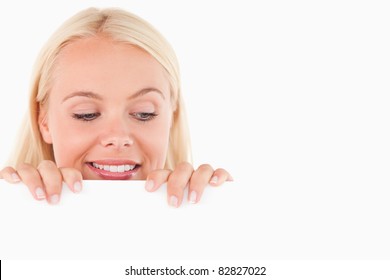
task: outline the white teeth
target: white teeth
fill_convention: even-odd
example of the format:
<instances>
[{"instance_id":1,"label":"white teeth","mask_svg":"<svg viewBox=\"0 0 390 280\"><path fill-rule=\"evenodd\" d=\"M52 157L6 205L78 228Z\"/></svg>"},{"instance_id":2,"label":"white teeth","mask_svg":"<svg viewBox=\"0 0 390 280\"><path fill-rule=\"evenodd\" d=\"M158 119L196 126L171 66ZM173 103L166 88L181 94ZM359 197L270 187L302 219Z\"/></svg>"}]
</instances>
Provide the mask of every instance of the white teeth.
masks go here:
<instances>
[{"instance_id":1,"label":"white teeth","mask_svg":"<svg viewBox=\"0 0 390 280\"><path fill-rule=\"evenodd\" d=\"M129 171L134 169L136 165L101 165L93 162L92 164L93 166L94 167L98 169L113 172L115 173L120 172L124 172Z\"/></svg>"},{"instance_id":2,"label":"white teeth","mask_svg":"<svg viewBox=\"0 0 390 280\"><path fill-rule=\"evenodd\" d=\"M124 167L124 171L126 171L133 170L135 167L135 165L125 165Z\"/></svg>"}]
</instances>

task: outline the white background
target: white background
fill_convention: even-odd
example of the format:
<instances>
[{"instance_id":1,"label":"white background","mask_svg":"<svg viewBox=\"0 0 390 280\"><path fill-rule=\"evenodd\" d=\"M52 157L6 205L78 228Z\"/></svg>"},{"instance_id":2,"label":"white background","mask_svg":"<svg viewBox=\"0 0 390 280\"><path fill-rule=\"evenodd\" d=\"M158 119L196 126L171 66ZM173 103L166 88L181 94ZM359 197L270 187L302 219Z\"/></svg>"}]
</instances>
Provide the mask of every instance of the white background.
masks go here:
<instances>
[{"instance_id":1,"label":"white background","mask_svg":"<svg viewBox=\"0 0 390 280\"><path fill-rule=\"evenodd\" d=\"M91 6L103 7L116 6L129 10L149 21L170 41L177 53L180 62L184 93L189 116L195 166L205 162L230 170L243 194L240 201L231 201L231 207L236 209L236 215L229 211L232 234L237 238L232 243L250 247L250 243L257 242L256 250L244 249L236 253L237 258L254 258L277 259L388 259L390 250L388 218L389 208L390 133L389 129L390 109L390 9L386 1L54 1L36 1L30 2L10 1L1 5L0 29L1 33L0 58L0 74L2 89L0 107L1 132L0 143L0 162L4 162L14 142L17 129L27 105L27 92L32 64L40 48L55 29L66 19L81 9ZM218 258L222 257L211 250L193 257L198 258L211 254ZM212 242L204 237L199 240L212 248ZM220 211L225 222L230 220Z\"/></svg>"}]
</instances>

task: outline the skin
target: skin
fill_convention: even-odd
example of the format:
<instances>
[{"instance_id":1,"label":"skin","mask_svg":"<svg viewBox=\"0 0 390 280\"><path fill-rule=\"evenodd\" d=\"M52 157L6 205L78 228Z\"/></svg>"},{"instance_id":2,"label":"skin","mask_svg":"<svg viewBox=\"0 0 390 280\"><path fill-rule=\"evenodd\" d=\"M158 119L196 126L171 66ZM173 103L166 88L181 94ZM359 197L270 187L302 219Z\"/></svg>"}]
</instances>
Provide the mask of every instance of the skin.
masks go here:
<instances>
[{"instance_id":1,"label":"skin","mask_svg":"<svg viewBox=\"0 0 390 280\"><path fill-rule=\"evenodd\" d=\"M59 202L63 180L76 194L82 190L82 180L146 180L145 189L153 192L166 182L168 203L174 207L179 207L182 202L184 191L188 185L189 201L197 204L201 197L204 189L208 184L217 186L228 180L233 180L228 172L223 169L214 170L209 164L202 165L196 170L188 163L184 162L177 165L175 170L164 170L168 147L173 110L171 103L169 83L163 67L148 53L132 45L115 42L103 36L91 38L80 39L68 45L61 50L54 72L54 77L48 100L40 109L39 120L39 128L45 142L53 145L55 161L42 161L37 168L27 164L22 164L16 168L6 167L0 172L0 177L11 183L23 181L37 200L45 199L50 203L55 204ZM105 167L123 170L103 170ZM124 167L134 169L123 172Z\"/></svg>"}]
</instances>

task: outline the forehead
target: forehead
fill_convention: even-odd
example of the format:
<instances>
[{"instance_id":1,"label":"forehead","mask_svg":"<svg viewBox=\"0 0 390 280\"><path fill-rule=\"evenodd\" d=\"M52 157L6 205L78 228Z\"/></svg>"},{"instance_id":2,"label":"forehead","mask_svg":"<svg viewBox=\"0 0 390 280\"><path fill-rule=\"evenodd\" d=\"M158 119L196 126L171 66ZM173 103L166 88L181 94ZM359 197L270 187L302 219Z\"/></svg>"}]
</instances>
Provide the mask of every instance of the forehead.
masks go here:
<instances>
[{"instance_id":1,"label":"forehead","mask_svg":"<svg viewBox=\"0 0 390 280\"><path fill-rule=\"evenodd\" d=\"M98 36L88 38L78 39L70 43L61 50L58 56L54 70L53 78L52 91L59 88L70 90L80 90L111 91L113 87L117 90L128 90L153 86L165 91L169 92L169 85L166 72L157 60L153 58L150 54L138 47L130 44L115 41L106 37Z\"/></svg>"}]
</instances>

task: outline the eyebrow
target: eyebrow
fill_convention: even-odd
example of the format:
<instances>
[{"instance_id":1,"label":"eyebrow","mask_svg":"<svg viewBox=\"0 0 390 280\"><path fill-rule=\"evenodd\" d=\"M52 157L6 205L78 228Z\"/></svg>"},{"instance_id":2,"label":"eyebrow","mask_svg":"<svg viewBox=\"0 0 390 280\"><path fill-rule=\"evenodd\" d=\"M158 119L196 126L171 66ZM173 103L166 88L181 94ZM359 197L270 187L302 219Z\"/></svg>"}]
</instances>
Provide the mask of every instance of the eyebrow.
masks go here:
<instances>
[{"instance_id":1,"label":"eyebrow","mask_svg":"<svg viewBox=\"0 0 390 280\"><path fill-rule=\"evenodd\" d=\"M76 91L66 96L62 101L62 103L71 98L76 97L85 97L94 99L99 100L103 100L102 96L96 93L89 91ZM165 97L163 93L159 89L151 87L147 88L145 88L140 90L128 97L128 100L134 99L141 96L145 95L151 92L155 92L158 93L165 101Z\"/></svg>"},{"instance_id":2,"label":"eyebrow","mask_svg":"<svg viewBox=\"0 0 390 280\"><path fill-rule=\"evenodd\" d=\"M147 94L151 92L157 92L165 101L165 97L164 94L159 89L150 87L149 88L145 88L138 91L130 96L128 99L134 99L140 96Z\"/></svg>"}]
</instances>

